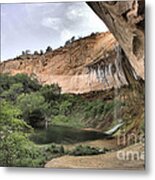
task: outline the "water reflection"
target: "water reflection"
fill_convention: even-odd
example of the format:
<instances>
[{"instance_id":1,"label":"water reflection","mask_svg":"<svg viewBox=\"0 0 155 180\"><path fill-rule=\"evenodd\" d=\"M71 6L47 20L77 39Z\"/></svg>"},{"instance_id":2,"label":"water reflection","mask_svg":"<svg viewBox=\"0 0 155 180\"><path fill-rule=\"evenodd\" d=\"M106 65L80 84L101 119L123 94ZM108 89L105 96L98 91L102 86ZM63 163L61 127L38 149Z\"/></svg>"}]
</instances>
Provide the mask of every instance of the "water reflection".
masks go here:
<instances>
[{"instance_id":1,"label":"water reflection","mask_svg":"<svg viewBox=\"0 0 155 180\"><path fill-rule=\"evenodd\" d=\"M89 130L76 129L76 128L61 126L52 126L47 129L42 130L38 130L29 138L32 140L36 143L39 144L46 144L50 143L65 144L76 143L90 140L103 139L108 137L109 136L101 132Z\"/></svg>"}]
</instances>

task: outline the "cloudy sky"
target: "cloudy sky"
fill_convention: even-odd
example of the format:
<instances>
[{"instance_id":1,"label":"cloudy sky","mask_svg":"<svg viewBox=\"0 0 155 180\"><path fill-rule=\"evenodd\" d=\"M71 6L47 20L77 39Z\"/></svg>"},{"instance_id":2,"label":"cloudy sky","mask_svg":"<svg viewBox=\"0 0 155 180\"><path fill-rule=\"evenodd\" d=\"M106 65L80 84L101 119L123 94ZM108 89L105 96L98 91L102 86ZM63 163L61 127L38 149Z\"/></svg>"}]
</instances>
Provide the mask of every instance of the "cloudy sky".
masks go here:
<instances>
[{"instance_id":1,"label":"cloudy sky","mask_svg":"<svg viewBox=\"0 0 155 180\"><path fill-rule=\"evenodd\" d=\"M73 36L77 38L86 36L94 32L98 32L107 31L107 29L103 22L99 19L93 11L83 2L76 2L72 3L59 3L23 4L2 4L1 7L1 60L5 60L16 56L21 54L22 50L30 49L32 53L35 50L45 49L49 45L54 49L60 46L63 46L65 42Z\"/></svg>"}]
</instances>

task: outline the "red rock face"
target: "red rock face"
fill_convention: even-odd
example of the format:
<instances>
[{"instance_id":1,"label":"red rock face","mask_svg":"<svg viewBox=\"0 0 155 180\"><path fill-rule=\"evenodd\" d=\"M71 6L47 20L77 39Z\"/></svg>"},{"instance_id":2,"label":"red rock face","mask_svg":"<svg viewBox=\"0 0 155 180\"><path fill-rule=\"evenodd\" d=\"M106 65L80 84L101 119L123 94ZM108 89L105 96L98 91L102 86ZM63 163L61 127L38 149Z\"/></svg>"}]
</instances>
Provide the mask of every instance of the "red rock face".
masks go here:
<instances>
[{"instance_id":1,"label":"red rock face","mask_svg":"<svg viewBox=\"0 0 155 180\"><path fill-rule=\"evenodd\" d=\"M144 79L144 42L145 10L145 1L143 0L130 0L128 1L97 2L89 2L87 3L94 11L103 21L106 24L110 31L115 37L124 51L126 55L129 62L137 75L143 79Z\"/></svg>"},{"instance_id":2,"label":"red rock face","mask_svg":"<svg viewBox=\"0 0 155 180\"><path fill-rule=\"evenodd\" d=\"M105 33L101 33L77 40L70 44L61 48L57 49L52 52L45 53L44 55L24 55L19 57L12 60L5 61L0 64L0 73L9 73L13 75L20 73L25 73L29 75L35 75L39 81L43 84L47 84L58 83L62 88L62 92L80 93L89 92L89 91L105 89L113 87L115 83L113 78L107 75L107 80L110 81L108 85L106 81L102 82L98 80L96 74L88 71L88 65L94 64L94 63L99 57L99 61L101 58L107 58L109 62L113 62L116 57L115 48L117 44L116 40L111 33L107 32Z\"/></svg>"},{"instance_id":3,"label":"red rock face","mask_svg":"<svg viewBox=\"0 0 155 180\"><path fill-rule=\"evenodd\" d=\"M41 83L46 84L58 83L62 88L62 92L82 93L96 90L107 89L113 87L119 87L122 85L130 83L132 78L129 77L133 75L135 79L141 78L144 79L144 24L145 18L144 16L145 4L144 0L139 1L135 0L129 1L101 2L91 2L87 3L104 22L108 27L111 32L96 34L73 42L62 48L57 49L52 52L49 52L42 55L24 55L14 59L6 61L0 64L0 73L11 73L9 74L25 73L29 75L35 75ZM118 42L124 52L122 53L119 49ZM118 43L116 41L115 38L117 39Z\"/></svg>"},{"instance_id":4,"label":"red rock face","mask_svg":"<svg viewBox=\"0 0 155 180\"><path fill-rule=\"evenodd\" d=\"M11 60L5 61L0 64L0 73L9 73L13 75L20 73L27 73L25 74L36 76L39 82L43 84L47 84L58 83L62 88L62 92L79 93L83 93L91 91L108 89L114 87L121 87L122 85L130 83L127 77L128 71L135 76L135 80L140 74L139 73L141 70L141 78L143 73L143 66L142 64L138 70L134 70L140 66L135 63L134 66L137 67L133 69L129 66L125 67L122 65L125 61L121 48L114 37L109 31L105 33L98 33L75 41L61 48L46 53L42 55L22 55L18 57ZM127 74L125 71L126 68Z\"/></svg>"}]
</instances>

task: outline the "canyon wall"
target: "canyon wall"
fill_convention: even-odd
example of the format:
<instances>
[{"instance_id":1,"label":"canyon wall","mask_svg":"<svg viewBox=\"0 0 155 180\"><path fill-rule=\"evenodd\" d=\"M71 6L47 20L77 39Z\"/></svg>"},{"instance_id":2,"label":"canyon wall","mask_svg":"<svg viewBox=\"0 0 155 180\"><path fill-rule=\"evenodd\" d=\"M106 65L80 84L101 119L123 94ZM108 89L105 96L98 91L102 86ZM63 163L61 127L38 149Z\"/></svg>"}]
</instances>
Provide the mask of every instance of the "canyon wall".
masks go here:
<instances>
[{"instance_id":1,"label":"canyon wall","mask_svg":"<svg viewBox=\"0 0 155 180\"><path fill-rule=\"evenodd\" d=\"M109 1L91 2L87 2L87 3L91 8L101 19L106 24L110 31L115 37L123 50L130 64L137 76L138 76L144 80L144 51L145 29L145 1L143 0L128 0L126 1Z\"/></svg>"},{"instance_id":2,"label":"canyon wall","mask_svg":"<svg viewBox=\"0 0 155 180\"><path fill-rule=\"evenodd\" d=\"M111 64L114 64L117 54L116 48L118 45L118 43L110 32L102 33L93 34L87 37L76 40L64 46L50 52L46 52L45 54L41 55L21 55L13 59L5 61L0 64L0 73L8 73L14 75L18 73L25 73L32 76L36 77L40 83L44 84L48 84L57 83L62 87L62 92L78 93L82 93L97 90L105 89L110 88L117 85L121 85L119 81L115 80L115 79L110 73L110 69ZM94 65L91 68L91 64L95 62L97 58L100 60L101 58L107 60L107 66L109 68L102 71L101 68L97 69ZM104 80L98 77L105 73Z\"/></svg>"},{"instance_id":3,"label":"canyon wall","mask_svg":"<svg viewBox=\"0 0 155 180\"><path fill-rule=\"evenodd\" d=\"M145 21L144 16L145 4L144 0L139 1L137 0L131 0L127 1L120 1L98 2L86 2L104 22L111 32L93 34L87 37L72 41L64 46L52 51L41 54L34 55L36 54L21 55L15 58L0 63L0 73L8 73L14 75L18 73L25 73L31 76L35 76L41 84L47 84L58 83L62 88L62 92L79 93L83 93L96 90L106 89L114 87L120 87L123 85L131 83L134 80L144 79L144 29Z\"/></svg>"},{"instance_id":4,"label":"canyon wall","mask_svg":"<svg viewBox=\"0 0 155 180\"><path fill-rule=\"evenodd\" d=\"M43 54L33 54L21 55L13 59L8 60L4 61L0 64L0 73L7 73L13 75L20 73L24 73L30 76L36 77L41 84L49 84L58 83L61 88L63 93L69 92L70 93L84 93L92 91L103 90L113 88L119 88L130 83L129 77L133 75L135 80L138 80L138 76L136 72L129 66L124 63L125 61L121 46L118 43L114 37L109 31L104 33L94 33L87 37L78 39L66 44L65 46L52 51L52 50ZM143 68L142 64L140 68Z\"/></svg>"}]
</instances>

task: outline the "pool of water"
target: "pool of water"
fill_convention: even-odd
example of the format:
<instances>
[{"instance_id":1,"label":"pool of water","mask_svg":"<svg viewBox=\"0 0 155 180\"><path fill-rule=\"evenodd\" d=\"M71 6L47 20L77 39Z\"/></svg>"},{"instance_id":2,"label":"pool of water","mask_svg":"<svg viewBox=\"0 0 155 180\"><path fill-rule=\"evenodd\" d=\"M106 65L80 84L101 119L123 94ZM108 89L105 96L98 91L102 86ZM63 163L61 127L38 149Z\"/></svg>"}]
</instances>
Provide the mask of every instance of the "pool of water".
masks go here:
<instances>
[{"instance_id":1,"label":"pool of water","mask_svg":"<svg viewBox=\"0 0 155 180\"><path fill-rule=\"evenodd\" d=\"M51 143L64 144L68 144L73 143L82 142L90 140L102 139L107 138L107 134L106 136L104 133L96 131L91 131L79 129L74 128L70 127L62 126L52 126L47 129L41 130L36 130L34 134L30 137L31 140L38 144L47 144Z\"/></svg>"}]
</instances>

